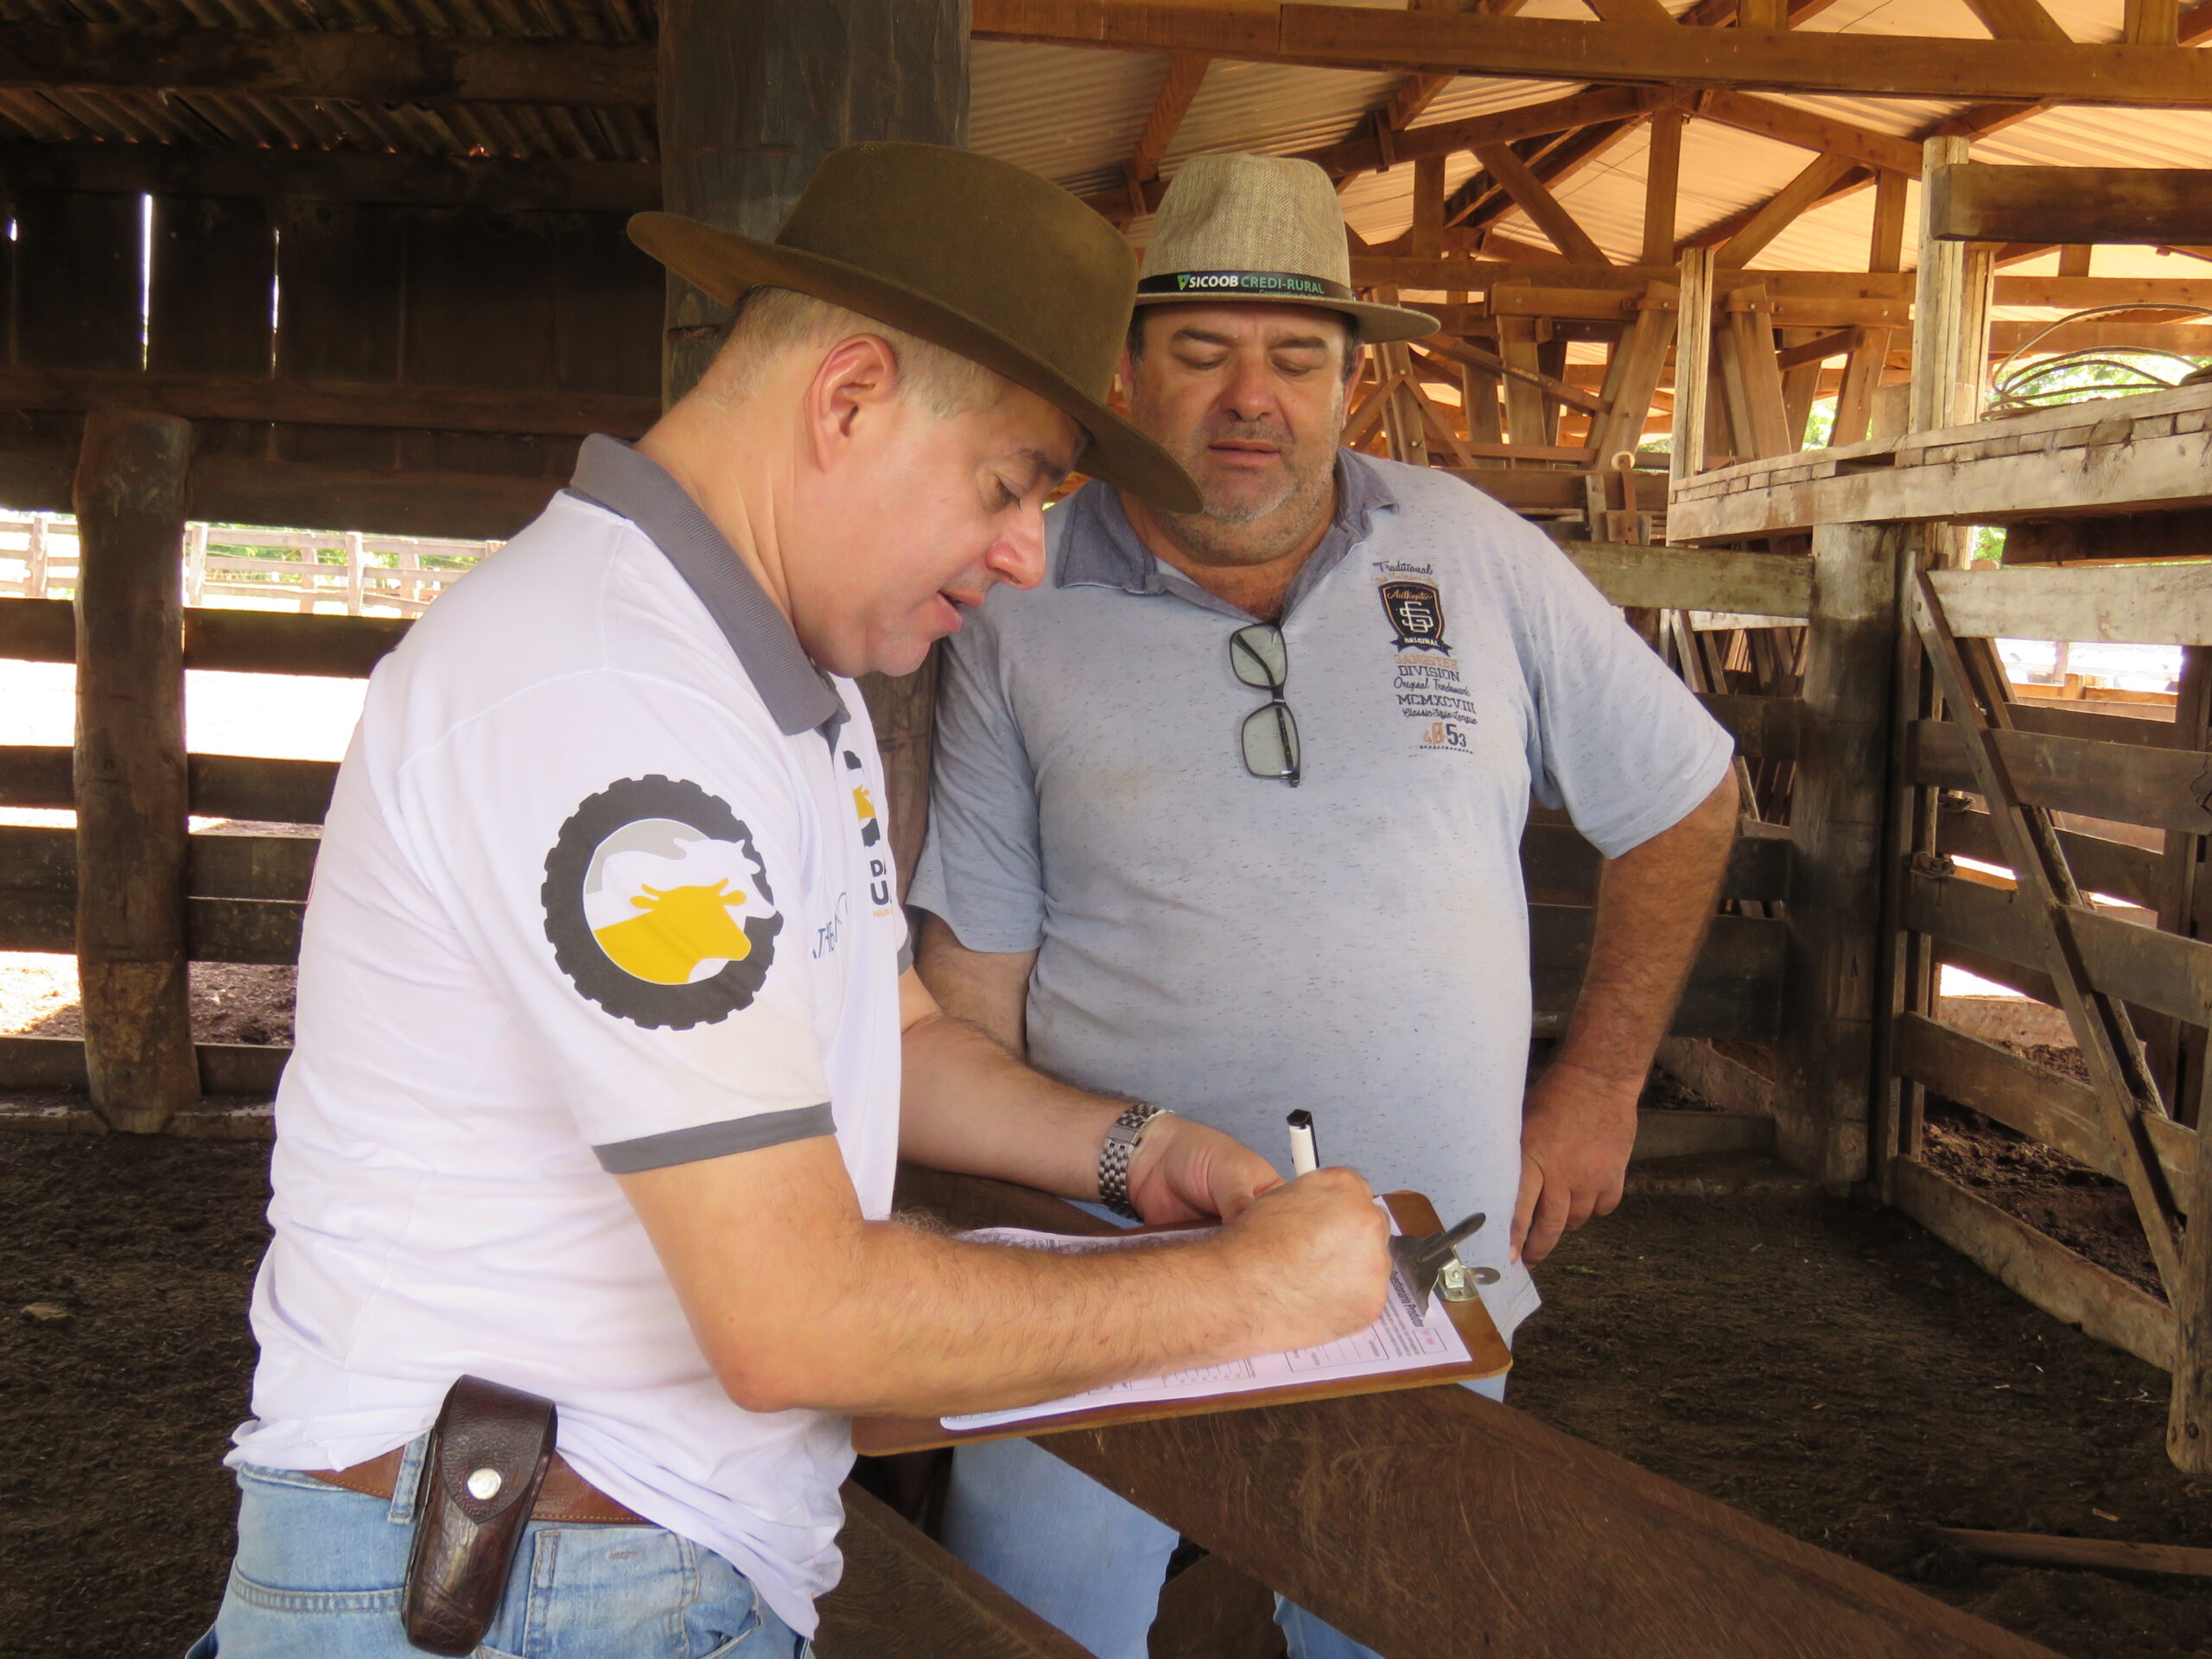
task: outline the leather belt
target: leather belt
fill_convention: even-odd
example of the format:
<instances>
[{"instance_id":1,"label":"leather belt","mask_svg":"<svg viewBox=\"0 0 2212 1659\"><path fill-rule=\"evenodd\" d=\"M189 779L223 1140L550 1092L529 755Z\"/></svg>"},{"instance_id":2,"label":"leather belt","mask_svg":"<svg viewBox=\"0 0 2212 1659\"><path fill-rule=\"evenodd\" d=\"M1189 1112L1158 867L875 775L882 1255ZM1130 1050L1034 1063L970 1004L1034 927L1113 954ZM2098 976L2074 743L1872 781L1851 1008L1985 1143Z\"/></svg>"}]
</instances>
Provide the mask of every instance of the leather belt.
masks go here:
<instances>
[{"instance_id":1,"label":"leather belt","mask_svg":"<svg viewBox=\"0 0 2212 1659\"><path fill-rule=\"evenodd\" d=\"M652 1524L593 1486L557 1453L552 1458L531 1517L541 1521L581 1524ZM391 1498L406 1450L403 1446L342 1471L307 1471L312 1479L364 1495L385 1499Z\"/></svg>"}]
</instances>

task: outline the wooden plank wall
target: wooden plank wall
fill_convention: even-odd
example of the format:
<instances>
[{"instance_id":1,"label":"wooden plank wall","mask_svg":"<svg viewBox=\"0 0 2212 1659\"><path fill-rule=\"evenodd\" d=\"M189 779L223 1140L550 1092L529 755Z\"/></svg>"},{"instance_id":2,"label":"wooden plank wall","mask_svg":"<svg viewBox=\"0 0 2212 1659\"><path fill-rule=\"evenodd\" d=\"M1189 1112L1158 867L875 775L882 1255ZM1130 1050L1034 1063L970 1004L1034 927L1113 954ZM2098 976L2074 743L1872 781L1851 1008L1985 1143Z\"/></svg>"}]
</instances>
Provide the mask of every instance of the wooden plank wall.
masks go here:
<instances>
[{"instance_id":1,"label":"wooden plank wall","mask_svg":"<svg viewBox=\"0 0 2212 1659\"><path fill-rule=\"evenodd\" d=\"M130 194L25 190L0 203L16 231L0 249L0 366L200 374L359 384L365 388L474 388L658 397L662 283L659 268L627 242L622 213L480 211L278 199L158 197L152 200L149 264L145 198ZM200 517L320 528L503 537L521 526L570 471L577 439L539 434L206 420L198 422L194 510ZM63 511L83 416L64 410L0 409L0 499L17 508Z\"/></svg>"},{"instance_id":2,"label":"wooden plank wall","mask_svg":"<svg viewBox=\"0 0 2212 1659\"><path fill-rule=\"evenodd\" d=\"M1771 825L1738 844L1722 892L1737 912L1719 918L1675 1021L1677 1035L1744 1039L1770 1038L1780 1018L1784 925L1771 913L1789 889L1788 835ZM276 963L295 961L315 843L310 840L219 831L193 836L187 861L187 953L196 961ZM184 613L183 664L193 668L359 677L398 640L408 625L399 620L193 610ZM1522 861L1530 893L1536 1034L1563 1032L1586 961L1599 856L1563 819L1538 810L1523 840ZM1623 597L1786 610L1804 606L1808 586L1787 556L1580 544L1573 550L1602 586ZM76 832L66 827L0 824L0 950L66 952L73 948ZM336 774L332 763L197 754L187 766L190 811L201 817L305 825L321 823ZM67 601L0 599L0 659L73 661L75 648ZM1754 758L1794 754L1800 707L1793 697L1723 692L1706 702ZM68 809L74 802L67 749L0 747L0 806ZM84 1076L81 1046L53 1039L0 1039L0 1087L77 1087ZM272 1086L283 1052L216 1053L203 1046L199 1060L207 1092L254 1091ZM893 836L902 838L901 800L893 800Z\"/></svg>"}]
</instances>

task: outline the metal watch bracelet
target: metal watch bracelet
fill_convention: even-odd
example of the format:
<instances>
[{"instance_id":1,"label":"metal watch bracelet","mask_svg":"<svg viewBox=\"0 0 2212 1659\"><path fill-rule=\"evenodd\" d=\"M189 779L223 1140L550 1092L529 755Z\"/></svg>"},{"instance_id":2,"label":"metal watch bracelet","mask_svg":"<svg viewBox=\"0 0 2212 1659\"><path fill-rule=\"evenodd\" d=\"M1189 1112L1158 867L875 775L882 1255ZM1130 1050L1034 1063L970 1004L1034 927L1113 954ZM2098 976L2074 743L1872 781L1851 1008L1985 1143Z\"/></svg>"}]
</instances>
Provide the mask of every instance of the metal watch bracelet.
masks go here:
<instances>
[{"instance_id":1,"label":"metal watch bracelet","mask_svg":"<svg viewBox=\"0 0 2212 1659\"><path fill-rule=\"evenodd\" d=\"M1165 1108L1137 1102L1125 1109L1109 1128L1100 1154L1097 1179L1100 1201L1116 1213L1133 1221L1142 1218L1129 1203L1128 1177L1132 1156L1154 1118L1172 1114Z\"/></svg>"}]
</instances>

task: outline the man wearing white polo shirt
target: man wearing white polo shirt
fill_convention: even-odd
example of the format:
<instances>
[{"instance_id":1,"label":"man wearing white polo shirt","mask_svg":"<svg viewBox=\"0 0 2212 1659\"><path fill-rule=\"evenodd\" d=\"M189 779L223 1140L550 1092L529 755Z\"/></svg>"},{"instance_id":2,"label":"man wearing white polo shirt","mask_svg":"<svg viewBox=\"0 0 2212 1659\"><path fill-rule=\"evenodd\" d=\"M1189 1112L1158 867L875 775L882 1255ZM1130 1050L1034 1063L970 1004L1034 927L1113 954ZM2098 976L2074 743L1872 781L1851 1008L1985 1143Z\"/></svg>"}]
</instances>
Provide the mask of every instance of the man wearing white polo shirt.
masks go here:
<instances>
[{"instance_id":1,"label":"man wearing white polo shirt","mask_svg":"<svg viewBox=\"0 0 2212 1659\"><path fill-rule=\"evenodd\" d=\"M1135 270L1116 234L1073 199L1014 168L956 150L882 143L832 155L772 245L656 213L632 223L640 245L740 313L716 365L635 448L591 440L569 493L428 615L377 674L331 809L302 949L297 1047L278 1100L272 1248L255 1289L255 1419L238 1432L239 1549L219 1618L194 1659L396 1659L417 1652L791 1659L815 1628L814 1599L835 1583L849 1414L982 1411L1350 1333L1380 1312L1389 1271L1384 1224L1358 1177L1334 1169L1284 1185L1255 1154L1196 1122L1049 1082L938 1011L905 963L876 750L850 674L906 671L995 584L1038 579L1043 498L1076 461L1170 509L1197 505L1186 476L1103 404ZM899 1156L1177 1218L1224 1217L1205 1241L1109 1257L992 1248L888 1221Z\"/></svg>"},{"instance_id":2,"label":"man wearing white polo shirt","mask_svg":"<svg viewBox=\"0 0 2212 1659\"><path fill-rule=\"evenodd\" d=\"M940 696L934 811L910 901L925 911L921 970L947 1011L972 1020L1051 1075L1166 1103L1273 1152L1289 1109L1312 1111L1322 1147L1377 1185L1424 1190L1448 1218L1482 1211L1490 1221L1459 1252L1501 1274L1484 1299L1507 1336L1538 1302L1525 1262L1619 1198L1641 1087L1712 910L1737 812L1729 739L1542 533L1446 474L1371 460L1337 447L1360 345L1427 334L1433 318L1353 296L1338 207L1326 176L1304 162L1198 156L1173 181L1150 236L1122 372L1134 420L1189 468L1206 499L1201 513L1165 512L1096 481L1048 515L1048 573L1035 592L998 594L951 646ZM948 1545L1104 1659L1141 1659L1173 1534L1024 1441L959 1452L945 1520ZM1531 792L1570 813L1608 860L1580 1000L1554 1063L1523 1100L1531 1007L1527 909L1517 854ZM1294 1659L1364 1654L1341 1634L1287 1605L1279 1611Z\"/></svg>"}]
</instances>

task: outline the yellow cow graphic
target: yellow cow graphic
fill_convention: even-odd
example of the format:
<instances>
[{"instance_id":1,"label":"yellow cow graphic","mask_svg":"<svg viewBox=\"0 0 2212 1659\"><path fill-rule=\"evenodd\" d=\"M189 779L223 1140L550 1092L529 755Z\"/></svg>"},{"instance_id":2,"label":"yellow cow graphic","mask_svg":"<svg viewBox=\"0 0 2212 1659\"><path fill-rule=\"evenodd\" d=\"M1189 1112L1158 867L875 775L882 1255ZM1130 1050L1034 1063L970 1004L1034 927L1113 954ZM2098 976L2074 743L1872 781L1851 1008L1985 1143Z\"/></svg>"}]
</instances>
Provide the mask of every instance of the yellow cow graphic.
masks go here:
<instances>
[{"instance_id":1,"label":"yellow cow graphic","mask_svg":"<svg viewBox=\"0 0 2212 1659\"><path fill-rule=\"evenodd\" d=\"M727 877L712 887L694 885L660 889L646 885L629 902L643 913L594 930L594 936L608 957L633 977L660 984L688 984L702 961L739 961L751 954L752 943L729 912L747 900L744 893L730 891Z\"/></svg>"}]
</instances>

